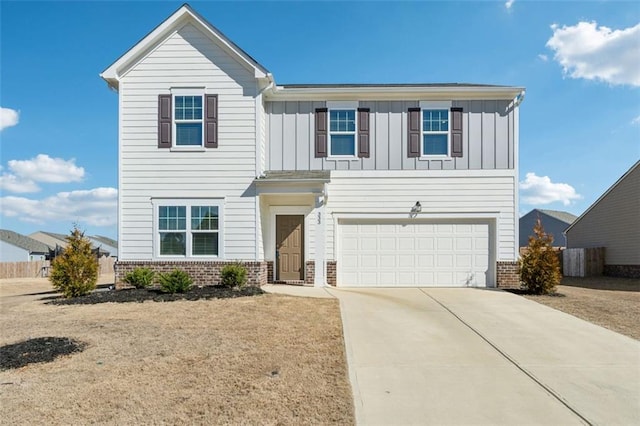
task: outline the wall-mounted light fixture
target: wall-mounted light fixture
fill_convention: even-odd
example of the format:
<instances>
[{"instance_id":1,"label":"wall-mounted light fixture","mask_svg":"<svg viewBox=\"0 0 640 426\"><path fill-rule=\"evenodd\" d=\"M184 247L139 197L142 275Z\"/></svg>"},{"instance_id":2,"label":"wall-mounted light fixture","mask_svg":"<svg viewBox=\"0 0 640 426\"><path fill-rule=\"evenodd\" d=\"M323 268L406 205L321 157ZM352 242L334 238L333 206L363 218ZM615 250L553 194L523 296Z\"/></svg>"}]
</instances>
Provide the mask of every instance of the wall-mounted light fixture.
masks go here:
<instances>
[{"instance_id":1,"label":"wall-mounted light fixture","mask_svg":"<svg viewBox=\"0 0 640 426\"><path fill-rule=\"evenodd\" d=\"M422 210L422 207L419 201L417 201L412 207L410 211L409 217L411 218L415 218Z\"/></svg>"}]
</instances>

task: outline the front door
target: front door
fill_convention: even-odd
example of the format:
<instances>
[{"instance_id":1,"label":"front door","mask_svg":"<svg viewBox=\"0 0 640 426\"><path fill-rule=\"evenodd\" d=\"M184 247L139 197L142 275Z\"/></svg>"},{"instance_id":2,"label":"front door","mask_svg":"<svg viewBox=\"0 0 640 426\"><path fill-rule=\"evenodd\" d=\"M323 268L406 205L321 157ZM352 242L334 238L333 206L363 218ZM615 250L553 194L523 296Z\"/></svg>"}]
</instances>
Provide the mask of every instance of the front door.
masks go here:
<instances>
[{"instance_id":1,"label":"front door","mask_svg":"<svg viewBox=\"0 0 640 426\"><path fill-rule=\"evenodd\" d=\"M303 280L303 263L304 255L303 251L304 243L304 231L303 227L304 223L304 215L276 215L276 253L277 275L277 280Z\"/></svg>"}]
</instances>

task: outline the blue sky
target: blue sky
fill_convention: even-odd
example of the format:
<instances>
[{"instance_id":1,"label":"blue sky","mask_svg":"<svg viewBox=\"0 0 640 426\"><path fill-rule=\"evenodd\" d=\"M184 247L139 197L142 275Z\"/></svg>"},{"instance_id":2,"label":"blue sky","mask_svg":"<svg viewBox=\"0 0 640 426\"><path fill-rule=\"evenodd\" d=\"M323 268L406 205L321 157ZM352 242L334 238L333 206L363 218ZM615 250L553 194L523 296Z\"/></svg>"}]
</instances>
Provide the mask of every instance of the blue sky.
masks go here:
<instances>
[{"instance_id":1,"label":"blue sky","mask_svg":"<svg viewBox=\"0 0 640 426\"><path fill-rule=\"evenodd\" d=\"M525 86L527 91L520 113L520 214L537 207L581 213L640 158L640 4L632 2L599 1L581 2L540 2L511 0L487 2L190 2L191 6L273 73L277 83L416 83L463 82ZM2 108L0 142L1 227L26 234L39 230L67 233L75 222L88 233L116 237L117 163L117 97L97 75L180 6L180 2L22 2L0 1L0 104Z\"/></svg>"}]
</instances>

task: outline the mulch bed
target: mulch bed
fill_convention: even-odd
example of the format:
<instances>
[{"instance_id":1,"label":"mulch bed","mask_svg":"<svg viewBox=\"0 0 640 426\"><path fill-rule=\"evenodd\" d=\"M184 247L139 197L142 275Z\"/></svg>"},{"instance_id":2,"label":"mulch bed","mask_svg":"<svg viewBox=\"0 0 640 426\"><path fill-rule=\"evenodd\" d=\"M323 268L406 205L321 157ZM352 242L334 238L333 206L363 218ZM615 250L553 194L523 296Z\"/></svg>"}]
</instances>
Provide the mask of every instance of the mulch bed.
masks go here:
<instances>
[{"instance_id":1,"label":"mulch bed","mask_svg":"<svg viewBox=\"0 0 640 426\"><path fill-rule=\"evenodd\" d=\"M62 337L40 337L0 347L0 370L4 370L20 368L33 363L39 363L50 362L61 356L83 351L87 347L85 343Z\"/></svg>"},{"instance_id":2,"label":"mulch bed","mask_svg":"<svg viewBox=\"0 0 640 426\"><path fill-rule=\"evenodd\" d=\"M247 286L240 289L236 289L219 286L205 286L201 287L194 287L186 293L165 293L158 289L134 289L112 290L98 290L84 296L66 299L60 296L56 296L46 303L60 305L92 304L105 303L111 302L120 303L153 301L158 302L167 302L183 300L192 301L197 300L234 298L261 295L266 293L261 288L252 286Z\"/></svg>"},{"instance_id":3,"label":"mulch bed","mask_svg":"<svg viewBox=\"0 0 640 426\"><path fill-rule=\"evenodd\" d=\"M504 291L519 295L534 296L538 296L559 297L565 297L567 296L563 294L556 291L551 293L540 295L533 292L529 290L523 289L504 289Z\"/></svg>"}]
</instances>

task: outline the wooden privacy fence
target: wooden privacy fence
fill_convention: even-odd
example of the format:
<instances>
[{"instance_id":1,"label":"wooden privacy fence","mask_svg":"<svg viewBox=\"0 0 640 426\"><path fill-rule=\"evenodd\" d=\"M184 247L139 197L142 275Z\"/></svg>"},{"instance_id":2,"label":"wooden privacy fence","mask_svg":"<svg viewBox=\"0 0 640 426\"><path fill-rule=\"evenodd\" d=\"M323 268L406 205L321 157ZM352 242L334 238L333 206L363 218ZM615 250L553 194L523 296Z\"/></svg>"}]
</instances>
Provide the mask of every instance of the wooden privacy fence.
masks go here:
<instances>
[{"instance_id":1,"label":"wooden privacy fence","mask_svg":"<svg viewBox=\"0 0 640 426\"><path fill-rule=\"evenodd\" d=\"M598 248L573 248L563 250L562 260L563 270L563 275L571 277L584 277L598 275L602 275L604 268L605 250L602 246Z\"/></svg>"},{"instance_id":2,"label":"wooden privacy fence","mask_svg":"<svg viewBox=\"0 0 640 426\"><path fill-rule=\"evenodd\" d=\"M50 269L50 261L17 262L0 262L0 279L15 278L26 278L47 277ZM114 268L115 258L103 256L98 260L99 266L99 274L109 274L114 272Z\"/></svg>"}]
</instances>

